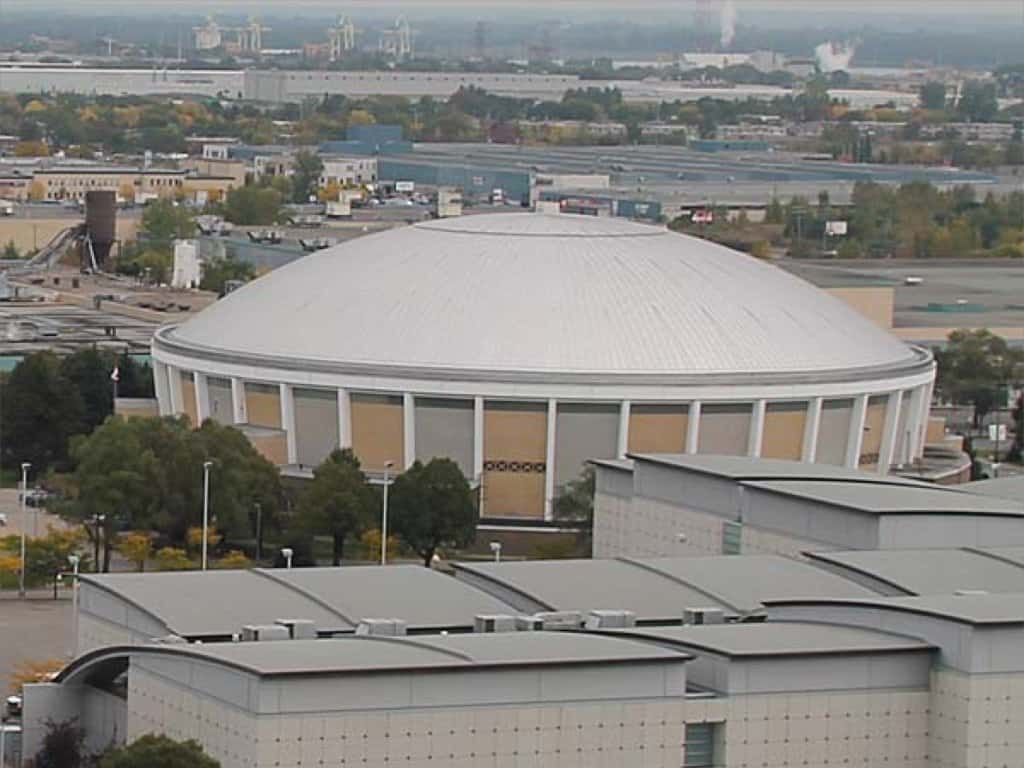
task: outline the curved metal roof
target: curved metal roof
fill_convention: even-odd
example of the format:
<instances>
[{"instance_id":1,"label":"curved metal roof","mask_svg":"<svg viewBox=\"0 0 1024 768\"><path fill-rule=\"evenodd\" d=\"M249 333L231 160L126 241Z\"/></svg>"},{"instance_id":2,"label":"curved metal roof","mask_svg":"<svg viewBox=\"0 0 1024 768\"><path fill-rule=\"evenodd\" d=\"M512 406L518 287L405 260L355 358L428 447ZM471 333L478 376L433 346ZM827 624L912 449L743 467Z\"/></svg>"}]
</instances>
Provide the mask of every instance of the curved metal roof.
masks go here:
<instances>
[{"instance_id":1,"label":"curved metal roof","mask_svg":"<svg viewBox=\"0 0 1024 768\"><path fill-rule=\"evenodd\" d=\"M706 241L623 220L580 216L508 213L469 216L426 223L363 237L306 257L247 285L157 339L157 343L213 354L297 363L340 364L382 370L424 372L456 377L469 372L495 377L520 374L613 377L765 376L881 372L921 365L920 355L833 297L774 266Z\"/></svg>"}]
</instances>

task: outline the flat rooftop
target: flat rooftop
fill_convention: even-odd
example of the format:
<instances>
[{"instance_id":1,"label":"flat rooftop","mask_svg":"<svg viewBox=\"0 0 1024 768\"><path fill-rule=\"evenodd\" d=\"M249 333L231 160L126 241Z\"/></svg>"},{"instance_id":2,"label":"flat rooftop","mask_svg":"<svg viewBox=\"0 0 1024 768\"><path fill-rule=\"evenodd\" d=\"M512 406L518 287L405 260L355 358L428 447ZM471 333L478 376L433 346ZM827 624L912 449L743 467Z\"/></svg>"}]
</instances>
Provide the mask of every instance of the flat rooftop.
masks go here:
<instances>
[{"instance_id":1,"label":"flat rooftop","mask_svg":"<svg viewBox=\"0 0 1024 768\"><path fill-rule=\"evenodd\" d=\"M753 658L864 654L911 651L927 651L932 648L929 644L917 639L875 630L827 624L777 621L769 622L673 627L636 628L604 631L605 636L627 637L650 641L697 655L712 654L735 658Z\"/></svg>"},{"instance_id":2,"label":"flat rooftop","mask_svg":"<svg viewBox=\"0 0 1024 768\"><path fill-rule=\"evenodd\" d=\"M858 597L876 596L876 592L810 564L773 555L739 557L629 558L597 560L564 560L488 563L456 563L455 567L460 579L465 577L480 589L491 590L496 596L521 595L546 610L630 610L642 622L681 621L683 608L718 607L729 613L739 615L761 611L764 601L776 596L815 595Z\"/></svg>"},{"instance_id":3,"label":"flat rooftop","mask_svg":"<svg viewBox=\"0 0 1024 768\"><path fill-rule=\"evenodd\" d=\"M298 675L345 675L390 672L425 672L443 670L466 670L507 667L595 665L661 662L685 662L689 657L684 651L663 648L629 639L562 632L516 632L502 633L421 636L414 638L359 637L178 646L148 646L145 651L177 653L221 663L263 677Z\"/></svg>"},{"instance_id":4,"label":"flat rooftop","mask_svg":"<svg viewBox=\"0 0 1024 768\"><path fill-rule=\"evenodd\" d=\"M1024 593L1024 562L1018 564L986 554L984 550L952 549L863 551L806 553L813 561L832 566L840 573L854 579L861 577L886 585L907 595L953 594L958 590L979 590L996 593Z\"/></svg>"},{"instance_id":5,"label":"flat rooftop","mask_svg":"<svg viewBox=\"0 0 1024 768\"><path fill-rule=\"evenodd\" d=\"M1024 626L1024 594L983 594L979 595L938 595L865 599L841 599L801 600L787 599L768 601L768 609L796 606L826 609L843 607L879 610L922 615L974 626Z\"/></svg>"},{"instance_id":6,"label":"flat rooftop","mask_svg":"<svg viewBox=\"0 0 1024 768\"><path fill-rule=\"evenodd\" d=\"M910 479L830 465L777 459L716 455L636 453L628 456L635 461L647 462L737 481L784 480L833 480L848 483L863 483L886 486L892 485L930 487L935 486Z\"/></svg>"},{"instance_id":7,"label":"flat rooftop","mask_svg":"<svg viewBox=\"0 0 1024 768\"><path fill-rule=\"evenodd\" d=\"M957 514L1024 517L1024 506L1007 500L977 495L928 484L879 484L824 480L770 480L766 481L743 481L745 487L846 508L865 513L878 515L893 514Z\"/></svg>"},{"instance_id":8,"label":"flat rooftop","mask_svg":"<svg viewBox=\"0 0 1024 768\"><path fill-rule=\"evenodd\" d=\"M83 575L82 580L135 605L167 626L168 632L185 637L231 636L250 624L271 624L279 619L311 619L319 632L352 632L364 618L397 618L406 621L411 630L471 629L477 614L510 613L510 607L488 594L436 571L413 565L396 565L387 567L355 566L320 568L158 573L126 573Z\"/></svg>"}]
</instances>

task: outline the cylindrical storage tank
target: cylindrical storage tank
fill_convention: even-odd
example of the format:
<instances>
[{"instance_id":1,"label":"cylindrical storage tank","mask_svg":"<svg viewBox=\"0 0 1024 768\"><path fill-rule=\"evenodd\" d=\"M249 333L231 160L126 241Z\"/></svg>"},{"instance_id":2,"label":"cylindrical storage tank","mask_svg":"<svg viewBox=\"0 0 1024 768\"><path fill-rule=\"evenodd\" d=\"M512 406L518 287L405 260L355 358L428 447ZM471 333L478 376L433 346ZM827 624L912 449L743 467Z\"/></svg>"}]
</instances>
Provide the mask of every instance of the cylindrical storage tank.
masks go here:
<instances>
[{"instance_id":1,"label":"cylindrical storage tank","mask_svg":"<svg viewBox=\"0 0 1024 768\"><path fill-rule=\"evenodd\" d=\"M86 208L86 223L87 233L91 243L96 262L101 265L106 262L113 244L116 239L116 194L112 191L88 191L85 196Z\"/></svg>"}]
</instances>

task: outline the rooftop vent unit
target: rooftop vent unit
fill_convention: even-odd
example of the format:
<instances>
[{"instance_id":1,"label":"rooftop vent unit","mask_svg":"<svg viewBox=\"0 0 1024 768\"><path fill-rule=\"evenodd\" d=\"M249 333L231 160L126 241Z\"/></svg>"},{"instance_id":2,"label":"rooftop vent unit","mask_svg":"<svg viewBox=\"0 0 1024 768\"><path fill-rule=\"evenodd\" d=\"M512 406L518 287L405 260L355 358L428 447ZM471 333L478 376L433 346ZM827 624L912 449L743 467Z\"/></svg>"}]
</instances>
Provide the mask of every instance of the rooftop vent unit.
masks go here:
<instances>
[{"instance_id":1,"label":"rooftop vent unit","mask_svg":"<svg viewBox=\"0 0 1024 768\"><path fill-rule=\"evenodd\" d=\"M542 619L537 616L532 616L520 615L515 617L516 631L540 631L544 628Z\"/></svg>"},{"instance_id":2,"label":"rooftop vent unit","mask_svg":"<svg viewBox=\"0 0 1024 768\"><path fill-rule=\"evenodd\" d=\"M713 607L701 607L697 608L684 608L682 624L687 625L706 625L721 624L725 623L725 613L721 608Z\"/></svg>"},{"instance_id":3,"label":"rooftop vent unit","mask_svg":"<svg viewBox=\"0 0 1024 768\"><path fill-rule=\"evenodd\" d=\"M277 619L274 623L287 629L290 639L317 639L317 630L313 621L302 619Z\"/></svg>"},{"instance_id":4,"label":"rooftop vent unit","mask_svg":"<svg viewBox=\"0 0 1024 768\"><path fill-rule=\"evenodd\" d=\"M156 644L175 645L187 644L188 642L185 638L172 634L154 638L151 641Z\"/></svg>"},{"instance_id":5,"label":"rooftop vent unit","mask_svg":"<svg viewBox=\"0 0 1024 768\"><path fill-rule=\"evenodd\" d=\"M512 615L497 615L476 615L474 621L474 631L478 633L492 633L513 632L517 631L517 617Z\"/></svg>"},{"instance_id":6,"label":"rooftop vent unit","mask_svg":"<svg viewBox=\"0 0 1024 768\"><path fill-rule=\"evenodd\" d=\"M622 610L591 610L587 618L585 624L586 629L600 629L623 628L635 627L636 621L636 616L633 612Z\"/></svg>"},{"instance_id":7,"label":"rooftop vent unit","mask_svg":"<svg viewBox=\"0 0 1024 768\"><path fill-rule=\"evenodd\" d=\"M576 611L556 611L552 612L541 612L534 615L535 618L540 619L543 630L550 631L555 631L578 630L583 624L581 612Z\"/></svg>"},{"instance_id":8,"label":"rooftop vent unit","mask_svg":"<svg viewBox=\"0 0 1024 768\"><path fill-rule=\"evenodd\" d=\"M375 636L390 637L405 636L407 632L407 626L405 621L400 619L362 619L356 629L355 634L358 636Z\"/></svg>"},{"instance_id":9,"label":"rooftop vent unit","mask_svg":"<svg viewBox=\"0 0 1024 768\"><path fill-rule=\"evenodd\" d=\"M247 625L242 628L242 642L264 642L271 641L288 640L290 636L287 628L279 625Z\"/></svg>"}]
</instances>

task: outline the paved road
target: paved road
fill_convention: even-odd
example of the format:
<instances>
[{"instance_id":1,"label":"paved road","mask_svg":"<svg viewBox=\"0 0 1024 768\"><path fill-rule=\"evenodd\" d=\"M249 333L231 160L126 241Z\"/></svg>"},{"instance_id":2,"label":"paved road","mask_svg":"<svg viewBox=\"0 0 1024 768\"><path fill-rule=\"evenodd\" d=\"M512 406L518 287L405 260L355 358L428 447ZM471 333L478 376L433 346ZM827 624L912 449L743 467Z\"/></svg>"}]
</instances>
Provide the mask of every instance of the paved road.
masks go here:
<instances>
[{"instance_id":1,"label":"paved road","mask_svg":"<svg viewBox=\"0 0 1024 768\"><path fill-rule=\"evenodd\" d=\"M17 489L5 488L0 490L0 514L6 517L6 525L0 525L0 536L20 535L22 528L22 513L19 506L19 493ZM26 507L25 514L27 526L26 531L30 536L45 535L48 526L66 527L65 523L58 517L48 513L43 509L30 507Z\"/></svg>"},{"instance_id":2,"label":"paved road","mask_svg":"<svg viewBox=\"0 0 1024 768\"><path fill-rule=\"evenodd\" d=\"M0 683L5 693L9 690L11 673L27 660L37 662L52 659L65 659L70 649L72 626L72 601L66 596L56 601L52 600L52 591L31 592L28 600L20 600L15 592L0 592Z\"/></svg>"}]
</instances>

